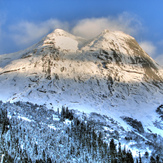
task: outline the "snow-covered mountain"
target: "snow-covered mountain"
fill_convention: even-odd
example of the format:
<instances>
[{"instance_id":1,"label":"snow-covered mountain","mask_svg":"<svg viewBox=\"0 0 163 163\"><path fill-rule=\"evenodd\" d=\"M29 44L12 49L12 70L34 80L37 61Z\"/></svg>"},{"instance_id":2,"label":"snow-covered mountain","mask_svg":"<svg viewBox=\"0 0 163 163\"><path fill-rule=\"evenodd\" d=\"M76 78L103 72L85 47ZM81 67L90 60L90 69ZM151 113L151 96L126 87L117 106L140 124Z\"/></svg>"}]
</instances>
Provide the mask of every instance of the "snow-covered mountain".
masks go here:
<instances>
[{"instance_id":1,"label":"snow-covered mountain","mask_svg":"<svg viewBox=\"0 0 163 163\"><path fill-rule=\"evenodd\" d=\"M45 37L40 42L25 50L16 53L1 55L0 58L0 99L5 102L26 101L39 104L45 104L49 109L53 106L60 107L64 105L70 108L90 113L91 112L95 112L108 115L123 124L125 123L122 119L124 116L136 119L142 122L143 126L147 132L151 131L155 133L163 135L162 129L156 126L155 122L160 120L159 116L156 112L156 108L162 104L163 94L163 71L159 65L140 47L134 38L122 32L105 30L98 36L91 40L86 40L68 33L60 29L57 29Z\"/></svg>"},{"instance_id":2,"label":"snow-covered mountain","mask_svg":"<svg viewBox=\"0 0 163 163\"><path fill-rule=\"evenodd\" d=\"M86 40L80 37L75 36L60 29L57 29L48 35L39 42L31 47L22 51L16 53L0 55L0 99L4 102L10 102L15 104L5 103L0 103L1 112L8 116L7 124L3 124L12 126L10 130L3 128L6 132L3 136L4 149L10 153L15 152L17 147L11 148L16 143L10 139L14 133L16 138L17 132L14 131L20 130L20 135L24 134L23 126L25 125L28 131L25 135L29 134L28 138L23 137L19 140L21 151L26 150L26 154L35 160L31 152L26 147L30 144L28 143L36 143L38 150L42 151L42 146L48 149L46 153L51 152L51 146L45 147L42 143L37 144L38 141L42 141L42 135L33 138L30 130L38 133L33 126L38 125L38 131L41 133L43 128L51 133L52 127L55 131L58 125L63 126L58 130L63 134L62 130L67 127L58 119L57 125L54 116L63 116L56 112L58 108L65 106L78 111L73 111L73 116L78 116L78 121L85 119L84 123L88 121L97 129L96 133L99 137L99 130L104 136L103 140L113 138L122 143L122 145L127 144L132 151L151 152L159 154L163 152L163 144L161 143L163 136L163 70L139 45L134 38L122 32L105 30L98 36L91 40ZM75 123L70 117L71 121L69 125ZM29 149L35 148L31 144ZM53 114L53 119L49 112ZM4 119L3 114L0 119ZM9 140L12 145L8 145ZM138 156L138 152L133 155ZM42 158L39 154L37 157ZM17 101L23 102L13 103ZM53 130L52 134L56 134ZM60 133L56 136L60 137Z\"/></svg>"}]
</instances>

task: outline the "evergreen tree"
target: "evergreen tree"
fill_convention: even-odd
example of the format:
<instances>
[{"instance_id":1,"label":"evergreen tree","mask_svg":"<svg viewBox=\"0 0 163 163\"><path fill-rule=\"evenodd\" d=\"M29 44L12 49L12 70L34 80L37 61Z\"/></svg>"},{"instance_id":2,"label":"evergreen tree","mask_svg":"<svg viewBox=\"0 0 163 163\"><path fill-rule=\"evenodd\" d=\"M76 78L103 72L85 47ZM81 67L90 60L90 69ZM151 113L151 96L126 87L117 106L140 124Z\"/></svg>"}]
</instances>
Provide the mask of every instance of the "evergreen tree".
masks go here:
<instances>
[{"instance_id":1,"label":"evergreen tree","mask_svg":"<svg viewBox=\"0 0 163 163\"><path fill-rule=\"evenodd\" d=\"M47 163L52 163L51 158L48 158L47 161Z\"/></svg>"},{"instance_id":2,"label":"evergreen tree","mask_svg":"<svg viewBox=\"0 0 163 163\"><path fill-rule=\"evenodd\" d=\"M121 148L121 143L119 141L118 153L121 154L122 153Z\"/></svg>"},{"instance_id":3,"label":"evergreen tree","mask_svg":"<svg viewBox=\"0 0 163 163\"><path fill-rule=\"evenodd\" d=\"M150 163L156 163L156 162L153 156L151 156L150 159Z\"/></svg>"},{"instance_id":4,"label":"evergreen tree","mask_svg":"<svg viewBox=\"0 0 163 163\"><path fill-rule=\"evenodd\" d=\"M142 163L140 152L139 153L139 163Z\"/></svg>"},{"instance_id":5,"label":"evergreen tree","mask_svg":"<svg viewBox=\"0 0 163 163\"><path fill-rule=\"evenodd\" d=\"M159 159L160 161L158 154L156 157L156 162L159 163L160 162Z\"/></svg>"},{"instance_id":6,"label":"evergreen tree","mask_svg":"<svg viewBox=\"0 0 163 163\"><path fill-rule=\"evenodd\" d=\"M126 146L124 146L124 148L122 152L125 157L126 154Z\"/></svg>"},{"instance_id":7,"label":"evergreen tree","mask_svg":"<svg viewBox=\"0 0 163 163\"><path fill-rule=\"evenodd\" d=\"M59 108L57 108L57 113L59 116Z\"/></svg>"},{"instance_id":8,"label":"evergreen tree","mask_svg":"<svg viewBox=\"0 0 163 163\"><path fill-rule=\"evenodd\" d=\"M149 154L146 150L145 154L145 158L147 158L148 160Z\"/></svg>"},{"instance_id":9,"label":"evergreen tree","mask_svg":"<svg viewBox=\"0 0 163 163\"><path fill-rule=\"evenodd\" d=\"M116 148L116 146L114 142L114 139L111 139L110 144L110 150L114 152L115 152Z\"/></svg>"},{"instance_id":10,"label":"evergreen tree","mask_svg":"<svg viewBox=\"0 0 163 163\"><path fill-rule=\"evenodd\" d=\"M45 153L44 149L42 155L43 161L45 161Z\"/></svg>"},{"instance_id":11,"label":"evergreen tree","mask_svg":"<svg viewBox=\"0 0 163 163\"><path fill-rule=\"evenodd\" d=\"M69 112L68 107L66 107L65 116L65 118L69 118Z\"/></svg>"},{"instance_id":12,"label":"evergreen tree","mask_svg":"<svg viewBox=\"0 0 163 163\"><path fill-rule=\"evenodd\" d=\"M134 163L134 161L131 151L129 150L126 155L126 161L130 163Z\"/></svg>"},{"instance_id":13,"label":"evergreen tree","mask_svg":"<svg viewBox=\"0 0 163 163\"><path fill-rule=\"evenodd\" d=\"M136 163L140 163L138 161L138 158L136 158Z\"/></svg>"},{"instance_id":14,"label":"evergreen tree","mask_svg":"<svg viewBox=\"0 0 163 163\"><path fill-rule=\"evenodd\" d=\"M101 148L102 144L102 134L103 133L99 132L98 141L97 139L99 148ZM94 132L94 134L95 134L95 133Z\"/></svg>"},{"instance_id":15,"label":"evergreen tree","mask_svg":"<svg viewBox=\"0 0 163 163\"><path fill-rule=\"evenodd\" d=\"M65 107L63 105L61 112L61 117L64 118L65 118Z\"/></svg>"},{"instance_id":16,"label":"evergreen tree","mask_svg":"<svg viewBox=\"0 0 163 163\"><path fill-rule=\"evenodd\" d=\"M114 139L111 139L110 144L110 150L111 158L115 158L116 152L116 146L114 142Z\"/></svg>"},{"instance_id":17,"label":"evergreen tree","mask_svg":"<svg viewBox=\"0 0 163 163\"><path fill-rule=\"evenodd\" d=\"M38 155L37 144L35 144L34 147L34 154L37 155Z\"/></svg>"}]
</instances>

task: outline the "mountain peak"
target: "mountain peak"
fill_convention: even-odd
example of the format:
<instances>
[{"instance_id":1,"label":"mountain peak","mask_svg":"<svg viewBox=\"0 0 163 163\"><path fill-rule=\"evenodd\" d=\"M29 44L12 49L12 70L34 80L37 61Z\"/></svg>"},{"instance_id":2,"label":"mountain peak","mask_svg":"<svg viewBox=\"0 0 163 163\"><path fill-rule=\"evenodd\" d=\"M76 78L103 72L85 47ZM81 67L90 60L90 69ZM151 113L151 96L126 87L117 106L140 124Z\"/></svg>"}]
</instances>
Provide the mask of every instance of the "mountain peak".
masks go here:
<instances>
[{"instance_id":1,"label":"mountain peak","mask_svg":"<svg viewBox=\"0 0 163 163\"><path fill-rule=\"evenodd\" d=\"M62 29L57 28L57 29L54 30L54 33L68 33Z\"/></svg>"},{"instance_id":2,"label":"mountain peak","mask_svg":"<svg viewBox=\"0 0 163 163\"><path fill-rule=\"evenodd\" d=\"M64 37L68 37L74 39L78 38L77 37L70 33L64 30L60 29L55 29L55 30L46 36L46 40L48 38L49 40L49 38L53 39L55 37L59 37L63 36Z\"/></svg>"},{"instance_id":3,"label":"mountain peak","mask_svg":"<svg viewBox=\"0 0 163 163\"><path fill-rule=\"evenodd\" d=\"M105 29L100 33L105 34L110 32L109 29Z\"/></svg>"},{"instance_id":4,"label":"mountain peak","mask_svg":"<svg viewBox=\"0 0 163 163\"><path fill-rule=\"evenodd\" d=\"M71 37L76 37L71 34L61 29L55 29L52 33L56 35L56 36L60 36Z\"/></svg>"},{"instance_id":5,"label":"mountain peak","mask_svg":"<svg viewBox=\"0 0 163 163\"><path fill-rule=\"evenodd\" d=\"M140 47L136 40L132 37L119 31L104 30L101 34L88 42L84 42L81 38L72 35L61 29L56 29L42 40L39 45L19 53L1 57L0 65L3 65L0 71L0 93L0 100L13 102L18 100L42 104L46 103L58 107L64 105L80 109L88 108L89 111L97 111L97 110L103 114L104 111L109 114L122 116L126 115L136 118L151 112L154 104L162 105L163 93L163 83L162 74L157 65ZM149 118L152 114L146 118L149 120Z\"/></svg>"},{"instance_id":6,"label":"mountain peak","mask_svg":"<svg viewBox=\"0 0 163 163\"><path fill-rule=\"evenodd\" d=\"M127 34L122 31L112 31L108 29L104 29L106 30L103 30L99 36L108 37L110 37L114 35L115 37L120 38L130 38L135 39L133 37Z\"/></svg>"},{"instance_id":7,"label":"mountain peak","mask_svg":"<svg viewBox=\"0 0 163 163\"><path fill-rule=\"evenodd\" d=\"M78 48L78 42L75 36L61 29L55 29L52 33L48 34L44 40L43 45L51 45L55 46L55 48L59 49L63 51L63 50L75 52Z\"/></svg>"},{"instance_id":8,"label":"mountain peak","mask_svg":"<svg viewBox=\"0 0 163 163\"><path fill-rule=\"evenodd\" d=\"M101 34L96 37L89 42L83 49L87 49L92 48L94 50L102 49L107 50L113 50L119 53L120 54L124 54L128 56L128 55L130 56L141 55L145 53L141 47L139 45L135 39L131 36L121 31L111 31L107 29L106 29L102 31Z\"/></svg>"}]
</instances>

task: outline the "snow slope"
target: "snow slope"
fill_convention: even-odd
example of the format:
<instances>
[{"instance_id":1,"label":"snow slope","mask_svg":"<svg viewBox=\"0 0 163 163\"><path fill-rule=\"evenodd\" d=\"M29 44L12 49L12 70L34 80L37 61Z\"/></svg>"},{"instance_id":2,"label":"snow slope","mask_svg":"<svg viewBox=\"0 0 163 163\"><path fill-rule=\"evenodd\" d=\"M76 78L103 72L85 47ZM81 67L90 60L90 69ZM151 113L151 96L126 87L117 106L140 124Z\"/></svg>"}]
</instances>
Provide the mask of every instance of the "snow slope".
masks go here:
<instances>
[{"instance_id":1,"label":"snow slope","mask_svg":"<svg viewBox=\"0 0 163 163\"><path fill-rule=\"evenodd\" d=\"M28 101L40 104L46 104L49 108L53 106L56 108L64 105L87 113L94 112L111 116L122 124L129 130L128 125L122 120L122 116L132 117L133 119L137 119L142 122L143 126L147 132L151 131L158 134L163 135L162 129L155 126L154 122L159 119L159 115L155 111L158 106L162 104L163 94L163 71L157 63L143 51L134 38L122 32L105 30L98 36L91 40L86 40L72 35L60 29L58 29L45 37L37 44L30 48L20 52L11 54L7 54L0 56L0 99L5 102L8 101L12 102L19 101Z\"/></svg>"}]
</instances>

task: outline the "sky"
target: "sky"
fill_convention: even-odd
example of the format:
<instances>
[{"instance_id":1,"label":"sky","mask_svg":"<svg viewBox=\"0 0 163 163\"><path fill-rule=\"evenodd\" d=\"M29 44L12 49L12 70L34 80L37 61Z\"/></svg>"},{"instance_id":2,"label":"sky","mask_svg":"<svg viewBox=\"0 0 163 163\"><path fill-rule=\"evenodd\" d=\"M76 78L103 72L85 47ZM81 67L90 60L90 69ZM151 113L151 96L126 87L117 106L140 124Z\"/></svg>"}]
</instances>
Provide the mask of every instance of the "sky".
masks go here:
<instances>
[{"instance_id":1,"label":"sky","mask_svg":"<svg viewBox=\"0 0 163 163\"><path fill-rule=\"evenodd\" d=\"M56 28L60 28L75 35L77 35L89 39L95 37L100 34L102 30L106 29L113 30L119 30L124 32L133 36L145 51L154 59L161 65L163 66L163 9L162 11L163 1L161 0L156 1L152 0L136 0L138 1L130 0L61 0L0 0L0 54L12 53L17 51L22 50L38 42L45 36Z\"/></svg>"}]
</instances>

